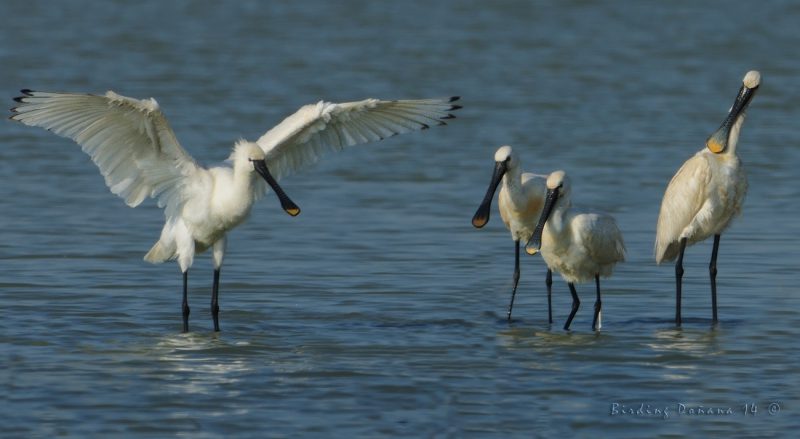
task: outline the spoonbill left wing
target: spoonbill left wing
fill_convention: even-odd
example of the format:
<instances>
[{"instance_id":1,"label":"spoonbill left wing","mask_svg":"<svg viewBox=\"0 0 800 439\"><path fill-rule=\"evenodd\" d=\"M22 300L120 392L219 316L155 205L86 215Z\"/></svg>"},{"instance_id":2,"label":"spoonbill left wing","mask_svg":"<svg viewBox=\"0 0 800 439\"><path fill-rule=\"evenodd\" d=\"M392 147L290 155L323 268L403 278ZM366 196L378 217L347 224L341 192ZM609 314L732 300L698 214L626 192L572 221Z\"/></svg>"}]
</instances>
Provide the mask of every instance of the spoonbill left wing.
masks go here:
<instances>
[{"instance_id":1,"label":"spoonbill left wing","mask_svg":"<svg viewBox=\"0 0 800 439\"><path fill-rule=\"evenodd\" d=\"M258 139L257 143L265 152L269 170L276 180L315 163L325 151L339 151L348 146L375 141L399 134L426 129L433 125L445 125L445 120L456 117L449 113L462 107L453 104L459 97L439 99L407 100L384 101L376 99L368 99L356 102L338 103L320 102L302 107Z\"/></svg>"},{"instance_id":2,"label":"spoonbill left wing","mask_svg":"<svg viewBox=\"0 0 800 439\"><path fill-rule=\"evenodd\" d=\"M158 198L159 206L166 207L168 217L177 211L186 196L183 189L187 182L198 173L200 167L179 142L155 99L140 100L127 97L109 91L104 95L31 91L22 89L23 95L14 99L19 105L13 108L11 119L30 126L38 126L75 141L89 155L104 177L106 184L113 193L124 199L127 205L135 207L148 197Z\"/></svg>"}]
</instances>

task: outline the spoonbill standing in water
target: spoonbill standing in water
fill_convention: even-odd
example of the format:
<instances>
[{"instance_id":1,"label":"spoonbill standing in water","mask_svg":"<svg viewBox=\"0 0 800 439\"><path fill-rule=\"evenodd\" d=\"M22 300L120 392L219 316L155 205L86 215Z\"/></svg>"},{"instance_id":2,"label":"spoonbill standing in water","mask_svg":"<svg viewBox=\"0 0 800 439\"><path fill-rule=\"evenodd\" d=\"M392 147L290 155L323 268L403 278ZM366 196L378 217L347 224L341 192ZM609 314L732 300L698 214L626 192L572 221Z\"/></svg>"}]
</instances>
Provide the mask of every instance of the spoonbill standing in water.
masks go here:
<instances>
[{"instance_id":1,"label":"spoonbill standing in water","mask_svg":"<svg viewBox=\"0 0 800 439\"><path fill-rule=\"evenodd\" d=\"M135 207L148 197L157 198L159 207L164 208L166 221L159 239L144 257L147 262L156 263L177 259L183 278L182 315L184 332L188 332L188 271L195 255L211 247L214 269L211 310L215 331L219 331L219 277L226 247L226 233L246 220L254 202L266 193L266 185L255 177L259 174L276 194L284 210L293 217L301 212L276 182L289 174L313 163L327 150L337 151L347 146L379 140L395 135L445 124L444 120L455 117L449 112L461 107L452 103L459 98L385 101L374 99L338 104L321 101L301 108L254 142L241 140L236 143L226 163L208 168L200 166L180 145L155 99L141 100L125 97L110 91L103 95L43 92L22 90L23 96L14 99L20 104L13 109L11 119L27 125L41 127L73 140L90 156L99 169L112 193L122 197L128 206Z\"/></svg>"},{"instance_id":2,"label":"spoonbill standing in water","mask_svg":"<svg viewBox=\"0 0 800 439\"><path fill-rule=\"evenodd\" d=\"M709 269L711 288L712 310L712 322L717 323L716 277L717 273L716 262L721 233L728 227L734 217L740 214L747 188L747 179L742 165L736 151L740 130L745 118L746 110L760 84L760 75L758 71L749 71L743 79L743 83L727 116L720 127L707 139L705 147L684 163L670 181L663 198L658 219L655 246L655 258L657 263L678 259L675 266L676 284L676 303L675 324L681 326L681 303L683 266L682 262L686 246L702 241L713 235L714 239Z\"/></svg>"},{"instance_id":3,"label":"spoonbill standing in water","mask_svg":"<svg viewBox=\"0 0 800 439\"><path fill-rule=\"evenodd\" d=\"M502 146L495 153L495 168L485 196L472 219L473 226L480 229L489 222L491 203L498 185L502 182L502 187L498 196L498 209L505 225L510 232L515 245L515 264L511 299L506 318L510 321L518 282L520 275L519 257L520 241L527 242L532 235L543 206L546 192L545 184L547 176L522 172L519 159L510 146ZM549 323L552 323L551 297L552 272L548 269L546 279L548 302L548 313Z\"/></svg>"},{"instance_id":4,"label":"spoonbill standing in water","mask_svg":"<svg viewBox=\"0 0 800 439\"><path fill-rule=\"evenodd\" d=\"M526 250L530 255L540 251L550 270L558 271L568 284L573 300L572 309L563 329L568 330L580 304L574 284L588 281L594 278L596 285L596 298L592 330L601 329L601 307L600 276L609 277L616 263L624 261L625 248L622 236L613 217L604 214L572 212L570 199L571 183L564 171L555 171L549 175L546 182L547 192L542 214L530 241L526 246Z\"/></svg>"}]
</instances>

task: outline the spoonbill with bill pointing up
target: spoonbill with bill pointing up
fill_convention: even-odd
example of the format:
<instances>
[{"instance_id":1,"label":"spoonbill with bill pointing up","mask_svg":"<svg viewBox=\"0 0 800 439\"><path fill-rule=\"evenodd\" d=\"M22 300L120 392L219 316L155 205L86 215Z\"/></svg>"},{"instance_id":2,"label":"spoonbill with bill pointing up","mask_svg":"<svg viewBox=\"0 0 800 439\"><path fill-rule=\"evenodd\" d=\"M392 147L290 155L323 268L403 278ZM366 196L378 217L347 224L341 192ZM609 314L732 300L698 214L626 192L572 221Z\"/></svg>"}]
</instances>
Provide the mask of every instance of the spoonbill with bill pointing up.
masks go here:
<instances>
[{"instance_id":1,"label":"spoonbill with bill pointing up","mask_svg":"<svg viewBox=\"0 0 800 439\"><path fill-rule=\"evenodd\" d=\"M749 71L745 76L734 103L722 124L706 141L706 146L684 163L671 180L664 194L658 218L655 245L655 258L657 263L675 260L676 294L675 324L680 326L682 322L681 314L683 259L685 248L710 237L714 237L709 269L711 289L712 323L718 322L716 281L717 269L716 263L721 234L740 213L748 185L744 169L736 152L740 131L745 118L746 109L760 85L761 77L759 71Z\"/></svg>"}]
</instances>

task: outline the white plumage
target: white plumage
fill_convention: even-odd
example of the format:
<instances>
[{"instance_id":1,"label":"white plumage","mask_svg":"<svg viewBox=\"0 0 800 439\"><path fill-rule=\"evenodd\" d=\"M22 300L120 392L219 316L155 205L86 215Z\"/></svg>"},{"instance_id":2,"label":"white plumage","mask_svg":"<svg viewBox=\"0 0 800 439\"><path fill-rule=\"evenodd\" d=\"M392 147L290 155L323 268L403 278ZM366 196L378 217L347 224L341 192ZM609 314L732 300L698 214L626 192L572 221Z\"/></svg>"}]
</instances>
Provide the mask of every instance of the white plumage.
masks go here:
<instances>
[{"instance_id":1,"label":"white plumage","mask_svg":"<svg viewBox=\"0 0 800 439\"><path fill-rule=\"evenodd\" d=\"M704 148L684 163L671 180L664 194L658 218L655 245L655 259L658 264L676 259L676 324L681 325L682 260L685 247L714 236L712 255L709 267L712 297L712 321L717 322L716 282L716 259L721 234L740 213L748 185L745 171L736 152L740 131L745 118L746 110L760 83L760 72L750 71L746 75L732 107L719 129L709 137Z\"/></svg>"},{"instance_id":2,"label":"white plumage","mask_svg":"<svg viewBox=\"0 0 800 439\"><path fill-rule=\"evenodd\" d=\"M188 330L187 273L195 255L212 246L215 271L212 302L215 330L218 330L217 305L218 278L225 251L226 233L246 219L255 200L266 192L264 182L257 179L258 174L272 186L285 210L293 216L300 212L275 181L313 163L326 151L378 140L394 135L445 124L444 120L455 117L449 112L461 108L451 103L459 98L386 101L374 99L339 104L324 102L305 106L270 130L255 142L241 141L236 143L227 163L211 168L202 167L182 148L155 99L139 100L122 96L110 91L103 95L43 92L24 90L10 119L29 125L41 127L77 142L98 167L111 191L133 208L149 197L156 198L159 206L164 208L166 221L159 239L144 258L153 264L176 258L184 275L184 330Z\"/></svg>"},{"instance_id":3,"label":"white plumage","mask_svg":"<svg viewBox=\"0 0 800 439\"><path fill-rule=\"evenodd\" d=\"M564 328L568 330L580 303L573 283L582 283L595 279L597 291L593 329L599 329L601 325L601 307L599 277L611 276L614 266L625 259L625 248L622 235L613 217L605 214L576 212L571 207L571 183L564 171L555 171L548 176L546 202L536 229L526 250L530 255L540 252L548 267L561 275L568 284L573 298L573 308Z\"/></svg>"},{"instance_id":4,"label":"white plumage","mask_svg":"<svg viewBox=\"0 0 800 439\"><path fill-rule=\"evenodd\" d=\"M532 236L543 207L546 191L545 185L547 176L530 173L523 173L519 159L510 146L502 146L494 153L495 169L484 199L473 218L472 223L477 228L481 228L488 222L491 203L498 184L502 183L498 198L498 207L502 220L509 231L515 244L515 265L512 290L512 295L507 314L507 320L511 319L516 290L520 275L519 258L519 248L520 242L527 242ZM552 324L552 314L550 310L551 295L552 273L548 270L546 281L548 292L548 300L549 320Z\"/></svg>"},{"instance_id":5,"label":"white plumage","mask_svg":"<svg viewBox=\"0 0 800 439\"><path fill-rule=\"evenodd\" d=\"M304 106L259 138L256 143L265 152L270 171L278 180L317 161L326 150L338 151L348 146L381 140L398 134L427 129L431 126L445 124L445 120L455 117L449 112L461 107L451 103L459 98L447 99L405 100L384 101L373 99L338 104L320 101L319 103Z\"/></svg>"},{"instance_id":6,"label":"white plumage","mask_svg":"<svg viewBox=\"0 0 800 439\"><path fill-rule=\"evenodd\" d=\"M748 185L746 175L739 159L735 154L717 155L704 148L684 163L671 180L665 192L661 206L657 226L655 252L657 263L675 260L679 253L680 239L687 238L687 246L704 240L725 230L733 219L740 214Z\"/></svg>"}]
</instances>

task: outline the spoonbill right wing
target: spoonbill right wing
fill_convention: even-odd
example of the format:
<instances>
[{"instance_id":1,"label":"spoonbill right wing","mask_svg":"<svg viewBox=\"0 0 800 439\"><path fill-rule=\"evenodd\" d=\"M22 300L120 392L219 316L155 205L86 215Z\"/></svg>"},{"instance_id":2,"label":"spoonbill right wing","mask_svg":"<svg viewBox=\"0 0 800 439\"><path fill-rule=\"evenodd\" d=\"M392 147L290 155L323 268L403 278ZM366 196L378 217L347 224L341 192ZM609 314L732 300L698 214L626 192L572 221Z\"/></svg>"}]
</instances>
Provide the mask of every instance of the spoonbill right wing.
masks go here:
<instances>
[{"instance_id":1,"label":"spoonbill right wing","mask_svg":"<svg viewBox=\"0 0 800 439\"><path fill-rule=\"evenodd\" d=\"M90 156L101 172L111 192L123 198L128 206L135 207L147 197L158 198L159 207L167 207L167 216L171 216L183 201L182 188L186 178L195 174L200 168L193 158L181 147L155 99L140 100L126 97L109 91L104 95L40 92L22 89L23 96L14 99L20 104L11 110L15 113L9 118L30 126L38 126L75 141Z\"/></svg>"},{"instance_id":2,"label":"spoonbill right wing","mask_svg":"<svg viewBox=\"0 0 800 439\"><path fill-rule=\"evenodd\" d=\"M690 226L695 231L710 220L710 214L700 215L701 210L709 203L706 194L711 177L711 169L707 158L703 153L699 153L686 161L671 180L665 192L660 209L657 225L655 248L655 255L657 263L674 260L678 256L681 236L685 229ZM688 236L688 240L693 243L694 236Z\"/></svg>"},{"instance_id":3,"label":"spoonbill right wing","mask_svg":"<svg viewBox=\"0 0 800 439\"><path fill-rule=\"evenodd\" d=\"M610 265L619 262L624 262L626 251L622 234L614 218L608 215L591 213L587 214L578 215L574 227L591 231L591 233L582 235L583 244L592 259L600 265Z\"/></svg>"},{"instance_id":4,"label":"spoonbill right wing","mask_svg":"<svg viewBox=\"0 0 800 439\"><path fill-rule=\"evenodd\" d=\"M257 144L264 150L269 170L276 180L295 172L316 162L326 150L339 151L348 146L375 141L399 134L426 129L433 125L445 125L445 120L456 117L449 113L462 107L453 104L459 97L439 99L407 100L384 101L376 99L367 99L355 102L339 103L320 102L304 106L259 138Z\"/></svg>"}]
</instances>

